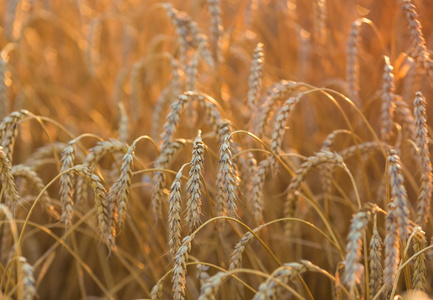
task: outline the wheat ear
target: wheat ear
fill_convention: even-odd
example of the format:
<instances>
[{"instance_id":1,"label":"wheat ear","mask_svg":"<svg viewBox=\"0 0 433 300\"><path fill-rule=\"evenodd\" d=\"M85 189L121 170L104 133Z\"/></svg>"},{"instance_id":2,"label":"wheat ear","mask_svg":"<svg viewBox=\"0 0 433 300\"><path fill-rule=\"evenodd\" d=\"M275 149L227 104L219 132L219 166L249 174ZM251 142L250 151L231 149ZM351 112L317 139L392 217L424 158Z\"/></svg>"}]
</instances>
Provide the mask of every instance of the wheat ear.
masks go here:
<instances>
[{"instance_id":1,"label":"wheat ear","mask_svg":"<svg viewBox=\"0 0 433 300\"><path fill-rule=\"evenodd\" d=\"M34 272L33 266L28 263L26 258L21 256L19 258L19 264L21 269L19 273L21 277L20 288L22 289L21 291L21 295L20 299L27 300L35 299L34 298L34 297L36 293L35 280L33 272Z\"/></svg>"},{"instance_id":2,"label":"wheat ear","mask_svg":"<svg viewBox=\"0 0 433 300\"><path fill-rule=\"evenodd\" d=\"M210 277L208 273L207 272L209 269L209 265L197 264L196 270L197 274L196 276L199 281L201 287L202 286L203 286Z\"/></svg>"},{"instance_id":3,"label":"wheat ear","mask_svg":"<svg viewBox=\"0 0 433 300\"><path fill-rule=\"evenodd\" d=\"M199 300L211 300L215 299L215 297L221 284L222 284L229 275L225 272L219 272L207 279L206 282L202 285L200 293Z\"/></svg>"},{"instance_id":4,"label":"wheat ear","mask_svg":"<svg viewBox=\"0 0 433 300\"><path fill-rule=\"evenodd\" d=\"M235 244L234 250L231 255L229 266L229 271L239 268L242 266L242 256L245 251L246 247L252 242L255 236L254 235L251 231L247 231L244 235L236 245ZM261 225L253 230L253 231L256 235L264 226L265 225Z\"/></svg>"},{"instance_id":5,"label":"wheat ear","mask_svg":"<svg viewBox=\"0 0 433 300\"><path fill-rule=\"evenodd\" d=\"M386 220L386 226L387 232L384 243L385 245L385 250L384 273L384 284L389 291L393 286L397 271L400 259L399 255L400 255L399 235L397 223L398 216L397 216L395 207L395 203L390 203Z\"/></svg>"},{"instance_id":6,"label":"wheat ear","mask_svg":"<svg viewBox=\"0 0 433 300\"><path fill-rule=\"evenodd\" d=\"M219 63L222 61L221 44L221 39L223 32L223 27L221 18L221 14L220 1L218 0L206 0L207 5L210 16L210 41L213 57L213 59L217 65Z\"/></svg>"},{"instance_id":7,"label":"wheat ear","mask_svg":"<svg viewBox=\"0 0 433 300\"><path fill-rule=\"evenodd\" d=\"M0 55L0 118L3 119L9 112L9 90L6 84L6 79L5 75L7 70L7 63L3 56L4 55Z\"/></svg>"},{"instance_id":8,"label":"wheat ear","mask_svg":"<svg viewBox=\"0 0 433 300\"><path fill-rule=\"evenodd\" d=\"M35 171L33 171L30 167L20 164L18 165L12 166L11 170L11 174L14 178L21 177L25 179L29 184L35 188L38 193L44 190L45 185L42 180ZM50 214L54 214L54 207L49 196L47 191L45 190L41 198L41 203L45 210Z\"/></svg>"},{"instance_id":9,"label":"wheat ear","mask_svg":"<svg viewBox=\"0 0 433 300\"><path fill-rule=\"evenodd\" d=\"M406 19L406 22L409 30L409 34L412 41L412 48L408 55L412 56L419 63L424 70L427 68L427 62L429 61L429 57L425 39L422 32L422 27L419 21L415 6L410 0L400 0L401 4L401 9Z\"/></svg>"},{"instance_id":10,"label":"wheat ear","mask_svg":"<svg viewBox=\"0 0 433 300\"><path fill-rule=\"evenodd\" d=\"M381 119L381 126L380 133L382 141L387 141L391 138L394 126L394 113L395 109L394 96L395 87L394 86L394 81L393 68L387 56L384 57L385 64L384 69L382 91L382 103L380 121Z\"/></svg>"},{"instance_id":11,"label":"wheat ear","mask_svg":"<svg viewBox=\"0 0 433 300\"><path fill-rule=\"evenodd\" d=\"M298 262L287 263L275 270L259 287L258 291L253 299L256 300L261 300L270 299L274 300L279 299L280 289L280 283L286 284L291 281L297 276L307 271L320 272L327 272L314 265L310 262L306 260L302 260Z\"/></svg>"},{"instance_id":12,"label":"wheat ear","mask_svg":"<svg viewBox=\"0 0 433 300\"><path fill-rule=\"evenodd\" d=\"M287 99L290 95L298 89L304 85L301 83L290 81L283 80L278 83L274 85L272 89L267 95L260 107L259 114L256 119L254 128L255 133L260 137L262 136L265 130L266 125L271 113L276 105L281 102Z\"/></svg>"},{"instance_id":13,"label":"wheat ear","mask_svg":"<svg viewBox=\"0 0 433 300\"><path fill-rule=\"evenodd\" d=\"M264 46L262 43L258 43L253 53L252 61L249 78L248 82L249 86L248 95L248 102L252 110L256 110L258 107L258 100L259 100L262 88L262 77L264 61Z\"/></svg>"},{"instance_id":14,"label":"wheat ear","mask_svg":"<svg viewBox=\"0 0 433 300\"><path fill-rule=\"evenodd\" d=\"M236 192L239 179L237 175L236 168L232 160L231 143L231 138L229 135L225 140L220 149L220 159L219 161L220 165L219 176L221 176L222 188L223 188L222 193L224 198L224 202L227 206L227 215L234 217L237 215Z\"/></svg>"},{"instance_id":15,"label":"wheat ear","mask_svg":"<svg viewBox=\"0 0 433 300\"><path fill-rule=\"evenodd\" d=\"M189 231L190 233L196 228L200 225L201 205L201 188L203 179L204 169L204 152L205 148L201 136L201 132L199 129L198 135L193 144L192 159L190 165L189 179L187 185L187 210L186 221L189 226Z\"/></svg>"},{"instance_id":16,"label":"wheat ear","mask_svg":"<svg viewBox=\"0 0 433 300\"><path fill-rule=\"evenodd\" d=\"M430 206L432 189L432 183L433 179L432 174L432 167L430 159L429 145L427 128L426 101L424 96L419 92L417 92L414 102L414 113L416 121L416 144L419 150L418 156L420 161L421 169L421 186L417 202L417 223L423 228L427 223L430 210Z\"/></svg>"},{"instance_id":17,"label":"wheat ear","mask_svg":"<svg viewBox=\"0 0 433 300\"><path fill-rule=\"evenodd\" d=\"M375 213L374 218L373 233L370 242L369 261L370 259L370 279L369 283L370 293L370 297L372 300L379 290L382 285L383 279L383 269L381 261L382 244L382 240L377 229L377 216Z\"/></svg>"},{"instance_id":18,"label":"wheat ear","mask_svg":"<svg viewBox=\"0 0 433 300\"><path fill-rule=\"evenodd\" d=\"M173 300L183 300L185 296L185 284L186 278L185 278L187 270L186 268L186 264L188 260L188 255L191 248L191 243L194 236L186 236L183 240L181 245L175 256L174 266L173 271L173 280L172 278L173 286L173 293L174 291Z\"/></svg>"},{"instance_id":19,"label":"wheat ear","mask_svg":"<svg viewBox=\"0 0 433 300\"><path fill-rule=\"evenodd\" d=\"M75 151L74 147L77 140L73 140L68 143L67 147L63 151L61 161L61 173L65 172L67 173L61 174L60 181L60 201L62 209L61 220L67 225L71 224L72 219L74 202L73 201L73 194L74 176L71 172L66 172L69 169L73 167L75 156Z\"/></svg>"},{"instance_id":20,"label":"wheat ear","mask_svg":"<svg viewBox=\"0 0 433 300\"><path fill-rule=\"evenodd\" d=\"M169 242L170 252L174 260L176 254L180 247L181 243L181 216L180 218L181 210L181 184L182 172L185 165L183 165L179 170L172 184L170 189L169 204L169 214L168 218L169 228Z\"/></svg>"},{"instance_id":21,"label":"wheat ear","mask_svg":"<svg viewBox=\"0 0 433 300\"><path fill-rule=\"evenodd\" d=\"M159 280L154 286L151 291L150 296L151 300L161 300L162 298L163 283L162 280Z\"/></svg>"},{"instance_id":22,"label":"wheat ear","mask_svg":"<svg viewBox=\"0 0 433 300\"><path fill-rule=\"evenodd\" d=\"M123 226L127 211L127 204L129 199L131 182L132 178L132 170L134 158L134 153L136 144L139 139L136 139L133 143L128 149L122 160L122 165L120 171L120 175L113 185L110 189L108 195L107 200L109 207L111 218L111 222L115 221L119 224L119 228Z\"/></svg>"},{"instance_id":23,"label":"wheat ear","mask_svg":"<svg viewBox=\"0 0 433 300\"><path fill-rule=\"evenodd\" d=\"M352 217L351 223L347 240L346 251L345 264L346 266L344 278L344 283L348 286L350 290L353 290L356 284L360 282L360 270L362 270L362 266L359 262L361 257L362 245L363 234L368 225L372 215L375 214L378 209L377 205L373 204L368 204Z\"/></svg>"},{"instance_id":24,"label":"wheat ear","mask_svg":"<svg viewBox=\"0 0 433 300\"><path fill-rule=\"evenodd\" d=\"M152 210L154 218L157 219L162 216L162 210L161 203L164 198L165 175L163 171L155 171L153 178L151 201ZM186 145L186 140L180 139L173 142L166 148L162 148L162 152L155 162L155 169L167 169L175 153Z\"/></svg>"},{"instance_id":25,"label":"wheat ear","mask_svg":"<svg viewBox=\"0 0 433 300\"><path fill-rule=\"evenodd\" d=\"M359 85L359 60L358 56L359 40L359 33L362 22L359 19L353 22L347 43L347 57L346 74L346 78L348 85L349 98L352 99L355 104L359 105L360 96L359 95L360 88Z\"/></svg>"},{"instance_id":26,"label":"wheat ear","mask_svg":"<svg viewBox=\"0 0 433 300\"><path fill-rule=\"evenodd\" d=\"M119 117L118 138L121 143L127 143L129 139L130 134L129 125L129 118L126 112L125 105L121 102L120 101L118 105L119 109Z\"/></svg>"},{"instance_id":27,"label":"wheat ear","mask_svg":"<svg viewBox=\"0 0 433 300\"><path fill-rule=\"evenodd\" d=\"M11 172L11 163L2 148L0 146L0 172L2 180L3 185L2 190L3 190L3 194L6 200L6 205L13 210L18 202L19 197L15 183L14 179Z\"/></svg>"},{"instance_id":28,"label":"wheat ear","mask_svg":"<svg viewBox=\"0 0 433 300\"><path fill-rule=\"evenodd\" d=\"M250 200L252 213L256 224L260 224L263 222L264 200L264 196L263 192L266 176L270 169L270 160L269 158L260 162L255 174L252 180L252 183L250 195Z\"/></svg>"},{"instance_id":29,"label":"wheat ear","mask_svg":"<svg viewBox=\"0 0 433 300\"><path fill-rule=\"evenodd\" d=\"M7 116L3 119L0 125L0 138L1 144L0 144L3 148L4 153L5 153L10 161L12 161L13 146L14 146L17 133L17 127L20 120L29 114L29 112L25 110L22 110L13 112Z\"/></svg>"},{"instance_id":30,"label":"wheat ear","mask_svg":"<svg viewBox=\"0 0 433 300\"><path fill-rule=\"evenodd\" d=\"M101 182L100 177L93 173L86 167L82 165L77 165L73 169L77 174L85 179L92 189L95 195L95 205L97 210L98 226L98 230L99 232L110 249L114 247L114 243L115 231L113 226L110 226L110 213L109 208L107 204L107 194L105 189Z\"/></svg>"},{"instance_id":31,"label":"wheat ear","mask_svg":"<svg viewBox=\"0 0 433 300\"><path fill-rule=\"evenodd\" d=\"M271 144L271 148L272 152L278 155L280 151L283 140L287 122L289 117L293 111L299 101L303 95L303 93L299 93L296 97L292 97L287 100L283 105L277 115L276 118L272 135ZM277 160L275 156L271 154L270 159L272 172L276 174L276 168Z\"/></svg>"},{"instance_id":32,"label":"wheat ear","mask_svg":"<svg viewBox=\"0 0 433 300\"><path fill-rule=\"evenodd\" d=\"M389 153L388 160L388 168L389 180L391 187L391 196L392 200L395 205L394 207L396 215L398 226L398 231L401 238L404 242L406 239L408 234L409 218L409 214L407 193L404 184L404 180L401 169L401 165L399 156L397 155L395 151L391 149Z\"/></svg>"},{"instance_id":33,"label":"wheat ear","mask_svg":"<svg viewBox=\"0 0 433 300\"><path fill-rule=\"evenodd\" d=\"M417 254L414 262L412 280L413 285L413 289L422 291L426 291L428 284L426 277L427 272L426 265L427 258L425 252L418 254L420 251L427 247L427 243L425 235L425 232L422 231L420 227L415 227L414 230L416 231L415 235L413 239L413 248L414 254Z\"/></svg>"},{"instance_id":34,"label":"wheat ear","mask_svg":"<svg viewBox=\"0 0 433 300\"><path fill-rule=\"evenodd\" d=\"M287 197L284 208L284 215L287 217L293 217L295 214L297 205L296 200L296 192L310 171L316 166L325 163L331 163L340 166L344 166L343 158L338 154L326 151L322 151L317 153L313 156L308 157L295 172L295 175L292 179L287 190ZM293 222L287 222L285 228L286 233L289 237L292 235L293 227Z\"/></svg>"},{"instance_id":35,"label":"wheat ear","mask_svg":"<svg viewBox=\"0 0 433 300\"><path fill-rule=\"evenodd\" d=\"M327 8L327 4L326 0L316 0L314 3L314 38L316 42L319 47L323 47L325 45L326 41L326 36L327 30L326 30Z\"/></svg>"},{"instance_id":36,"label":"wheat ear","mask_svg":"<svg viewBox=\"0 0 433 300\"><path fill-rule=\"evenodd\" d=\"M113 139L106 141L98 142L97 145L89 150L89 153L83 161L83 165L88 168L92 172L93 172L99 160L105 155L109 153L119 152L123 153L127 152L128 148L122 143ZM87 191L84 178L78 177L75 193L76 195L76 202L78 203L82 201L87 199Z\"/></svg>"}]
</instances>

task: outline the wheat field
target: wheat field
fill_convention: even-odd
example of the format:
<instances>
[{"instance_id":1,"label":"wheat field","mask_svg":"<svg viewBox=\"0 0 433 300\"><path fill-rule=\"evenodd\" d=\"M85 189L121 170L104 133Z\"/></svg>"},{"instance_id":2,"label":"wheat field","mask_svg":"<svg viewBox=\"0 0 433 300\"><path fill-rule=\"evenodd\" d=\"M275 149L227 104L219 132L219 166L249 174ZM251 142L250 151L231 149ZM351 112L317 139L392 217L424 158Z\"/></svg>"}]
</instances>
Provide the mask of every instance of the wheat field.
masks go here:
<instances>
[{"instance_id":1,"label":"wheat field","mask_svg":"<svg viewBox=\"0 0 433 300\"><path fill-rule=\"evenodd\" d=\"M0 7L0 202L0 299L428 299L433 292L432 252L433 217L431 206L433 179L430 154L433 87L433 11L430 0L345 1L341 0L172 0L168 2L128 0L2 0Z\"/></svg>"}]
</instances>

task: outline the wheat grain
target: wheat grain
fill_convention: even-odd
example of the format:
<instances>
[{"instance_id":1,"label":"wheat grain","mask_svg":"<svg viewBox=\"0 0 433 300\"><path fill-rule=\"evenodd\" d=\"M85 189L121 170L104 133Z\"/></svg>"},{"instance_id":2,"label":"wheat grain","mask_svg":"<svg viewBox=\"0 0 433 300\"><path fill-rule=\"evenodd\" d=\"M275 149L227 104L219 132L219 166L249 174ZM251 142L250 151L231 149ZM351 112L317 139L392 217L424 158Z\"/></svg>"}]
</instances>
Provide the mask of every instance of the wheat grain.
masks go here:
<instances>
[{"instance_id":1,"label":"wheat grain","mask_svg":"<svg viewBox=\"0 0 433 300\"><path fill-rule=\"evenodd\" d=\"M187 210L186 221L189 227L189 231L190 233L196 228L200 225L201 205L201 192L202 180L204 172L204 145L201 136L201 132L199 129L198 135L193 144L192 159L190 165L189 179L187 185Z\"/></svg>"},{"instance_id":2,"label":"wheat grain","mask_svg":"<svg viewBox=\"0 0 433 300\"><path fill-rule=\"evenodd\" d=\"M418 156L419 158L421 169L421 186L417 202L417 224L423 227L427 224L430 208L433 179L432 174L432 167L430 159L428 135L426 121L427 123L426 106L426 101L421 92L417 92L414 102L414 113L416 121L416 144L419 150Z\"/></svg>"}]
</instances>

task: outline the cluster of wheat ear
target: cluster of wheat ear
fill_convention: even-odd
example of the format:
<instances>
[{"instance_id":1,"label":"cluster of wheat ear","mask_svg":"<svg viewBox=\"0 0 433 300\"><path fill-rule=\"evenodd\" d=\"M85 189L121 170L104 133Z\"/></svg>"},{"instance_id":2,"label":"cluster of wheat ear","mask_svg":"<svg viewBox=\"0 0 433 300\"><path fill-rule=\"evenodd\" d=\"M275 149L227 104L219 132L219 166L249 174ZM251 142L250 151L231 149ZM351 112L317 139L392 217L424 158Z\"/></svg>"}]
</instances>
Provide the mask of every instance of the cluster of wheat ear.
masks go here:
<instances>
[{"instance_id":1,"label":"cluster of wheat ear","mask_svg":"<svg viewBox=\"0 0 433 300\"><path fill-rule=\"evenodd\" d=\"M216 0L189 1L127 0L121 1L3 0L0 11L0 299L428 299L433 292L432 252L433 216L431 208L433 172L430 154L433 89L433 11L428 0L343 1L311 0L224 1Z\"/></svg>"}]
</instances>

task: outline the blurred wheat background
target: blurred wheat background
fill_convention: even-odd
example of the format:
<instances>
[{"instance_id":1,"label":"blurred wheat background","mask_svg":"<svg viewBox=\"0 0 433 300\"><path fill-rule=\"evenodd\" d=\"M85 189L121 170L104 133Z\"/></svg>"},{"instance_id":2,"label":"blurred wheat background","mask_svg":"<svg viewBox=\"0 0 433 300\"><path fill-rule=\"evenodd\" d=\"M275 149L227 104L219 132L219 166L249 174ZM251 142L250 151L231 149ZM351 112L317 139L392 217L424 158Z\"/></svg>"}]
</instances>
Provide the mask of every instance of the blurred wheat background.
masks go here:
<instances>
[{"instance_id":1,"label":"blurred wheat background","mask_svg":"<svg viewBox=\"0 0 433 300\"><path fill-rule=\"evenodd\" d=\"M83 0L2 0L0 7L0 164L1 181L0 226L0 294L2 299L419 299L433 293L431 250L432 216L430 205L433 181L430 154L433 87L433 11L430 0L345 1L341 0L193 0L189 1Z\"/></svg>"}]
</instances>

